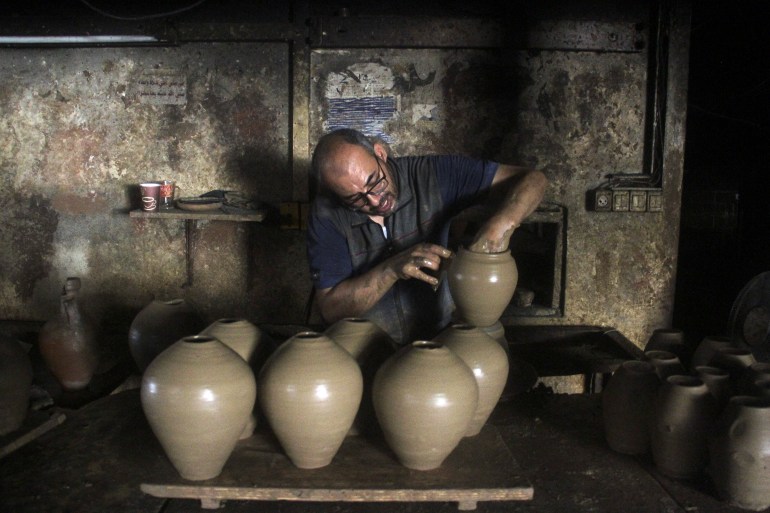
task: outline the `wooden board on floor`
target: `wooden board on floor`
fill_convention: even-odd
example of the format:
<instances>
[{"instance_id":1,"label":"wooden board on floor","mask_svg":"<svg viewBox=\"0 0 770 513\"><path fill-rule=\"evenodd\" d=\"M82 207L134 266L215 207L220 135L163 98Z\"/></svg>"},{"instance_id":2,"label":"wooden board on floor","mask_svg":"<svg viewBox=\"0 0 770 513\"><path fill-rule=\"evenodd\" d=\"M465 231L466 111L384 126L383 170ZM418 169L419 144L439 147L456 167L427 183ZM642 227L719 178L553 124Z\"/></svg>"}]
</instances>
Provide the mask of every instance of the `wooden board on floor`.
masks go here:
<instances>
[{"instance_id":1,"label":"wooden board on floor","mask_svg":"<svg viewBox=\"0 0 770 513\"><path fill-rule=\"evenodd\" d=\"M219 477L199 482L184 480L173 470L173 478L166 482L142 483L141 490L154 497L199 499L204 508L217 508L223 500L273 500L360 502L443 501L457 502L460 510L474 510L478 501L532 501L534 490L493 425L486 425L480 434L464 439L437 470L425 471L412 470L402 466L381 439L358 436L348 436L331 464L323 468L310 470L296 468L284 454L273 437L259 429L251 438L240 441Z\"/></svg>"}]
</instances>

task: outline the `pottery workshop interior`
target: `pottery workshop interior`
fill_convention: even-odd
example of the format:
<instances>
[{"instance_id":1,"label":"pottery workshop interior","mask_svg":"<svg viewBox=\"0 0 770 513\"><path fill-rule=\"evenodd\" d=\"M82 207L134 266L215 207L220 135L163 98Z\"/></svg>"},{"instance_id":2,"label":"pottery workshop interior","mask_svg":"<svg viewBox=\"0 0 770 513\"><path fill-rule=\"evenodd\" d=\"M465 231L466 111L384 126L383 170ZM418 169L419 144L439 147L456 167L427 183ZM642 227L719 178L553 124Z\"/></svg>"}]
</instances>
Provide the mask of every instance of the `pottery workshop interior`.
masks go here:
<instances>
[{"instance_id":1,"label":"pottery workshop interior","mask_svg":"<svg viewBox=\"0 0 770 513\"><path fill-rule=\"evenodd\" d=\"M103 512L172 513L217 509L229 512L637 512L692 513L758 511L770 508L770 220L767 210L770 84L765 15L758 2L689 2L685 0L407 1L86 0L30 1L0 4L0 456L0 512ZM316 291L308 242L320 223L316 203L336 190L311 166L317 143L328 132L351 127L370 139L379 171L355 192L356 212L342 196L329 207L376 227L373 202L385 203L397 181L393 164L414 156L457 155L517 166L517 180L543 176L541 193L501 251L485 251L505 258L473 292L477 268L463 262L498 207L466 207L444 226L452 259L442 257L433 294L451 293L452 319L422 341L391 338L392 325L364 311L328 322L322 308L336 289ZM499 304L476 316L465 302L488 300L503 283L511 286ZM397 281L419 283L418 277L398 274Z\"/></svg>"}]
</instances>

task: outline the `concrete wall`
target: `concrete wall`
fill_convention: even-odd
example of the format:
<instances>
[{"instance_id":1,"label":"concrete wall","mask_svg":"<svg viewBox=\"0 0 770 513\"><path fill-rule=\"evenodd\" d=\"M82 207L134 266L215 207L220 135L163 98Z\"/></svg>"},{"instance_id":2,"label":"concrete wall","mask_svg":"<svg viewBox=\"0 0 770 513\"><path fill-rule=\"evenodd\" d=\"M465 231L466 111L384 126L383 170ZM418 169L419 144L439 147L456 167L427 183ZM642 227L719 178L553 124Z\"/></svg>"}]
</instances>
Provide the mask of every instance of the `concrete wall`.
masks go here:
<instances>
[{"instance_id":1,"label":"concrete wall","mask_svg":"<svg viewBox=\"0 0 770 513\"><path fill-rule=\"evenodd\" d=\"M396 154L458 152L535 166L545 171L552 182L546 199L567 211L563 316L521 319L521 323L600 325L617 329L641 346L654 328L670 324L676 269L687 78L688 13L678 8L670 20L669 58L661 146L663 210L657 213L595 213L585 209L586 191L600 185L608 173L639 173L645 171L646 127L650 114L650 48L617 50L580 44L527 44L490 48L484 40L460 48L414 26L411 33L441 41L397 48L344 43L306 45L304 36L280 42L185 42L167 48L0 48L0 184L5 193L0 218L0 319L44 320L55 314L60 287L67 276L81 276L86 304L97 316L128 319L153 297L187 297L211 320L224 316L245 316L258 323L303 323L310 290L302 230L283 229L275 224L198 221L190 234L192 283L188 284L184 221L128 218L129 209L137 208L134 186L142 180L176 179L183 195L195 196L213 189L236 189L273 205L308 198L307 160L315 140L338 114L339 100L371 97L382 103L382 118L367 120L375 131L385 136ZM173 100L148 99L139 84L159 78L183 82ZM569 27L545 27L539 36L569 35ZM650 26L635 29L653 41Z\"/></svg>"}]
</instances>

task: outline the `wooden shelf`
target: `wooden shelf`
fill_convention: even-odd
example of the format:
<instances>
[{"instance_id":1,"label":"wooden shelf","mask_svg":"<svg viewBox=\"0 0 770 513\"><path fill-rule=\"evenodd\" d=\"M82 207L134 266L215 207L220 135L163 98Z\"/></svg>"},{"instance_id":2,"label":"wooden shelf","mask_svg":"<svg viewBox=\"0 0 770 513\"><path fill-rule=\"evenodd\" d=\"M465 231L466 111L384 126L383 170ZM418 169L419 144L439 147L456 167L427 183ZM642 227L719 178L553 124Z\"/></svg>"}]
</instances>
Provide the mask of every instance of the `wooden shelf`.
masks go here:
<instances>
[{"instance_id":1,"label":"wooden shelf","mask_svg":"<svg viewBox=\"0 0 770 513\"><path fill-rule=\"evenodd\" d=\"M156 219L195 220L231 221L236 222L262 222L266 217L266 212L261 210L257 210L253 213L243 214L228 213L221 210L205 211L200 212L183 210L174 208L174 209L155 212L147 212L140 210L131 210L129 214L131 218Z\"/></svg>"}]
</instances>

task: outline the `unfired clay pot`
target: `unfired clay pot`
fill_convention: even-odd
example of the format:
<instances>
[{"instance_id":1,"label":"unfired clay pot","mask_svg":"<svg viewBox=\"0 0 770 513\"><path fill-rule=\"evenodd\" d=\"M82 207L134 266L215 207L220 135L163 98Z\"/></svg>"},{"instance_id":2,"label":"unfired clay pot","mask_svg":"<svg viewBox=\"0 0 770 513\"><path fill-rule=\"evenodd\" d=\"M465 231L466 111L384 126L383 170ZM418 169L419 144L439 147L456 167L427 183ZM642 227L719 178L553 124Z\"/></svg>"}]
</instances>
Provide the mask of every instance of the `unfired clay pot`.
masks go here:
<instances>
[{"instance_id":1,"label":"unfired clay pot","mask_svg":"<svg viewBox=\"0 0 770 513\"><path fill-rule=\"evenodd\" d=\"M478 386L471 370L455 353L440 343L427 341L415 341L401 349L385 362L376 373L373 388L373 399L375 411L387 443L403 466L417 470L430 470L438 467L455 448L466 433L476 411L478 400Z\"/></svg>"},{"instance_id":2,"label":"unfired clay pot","mask_svg":"<svg viewBox=\"0 0 770 513\"><path fill-rule=\"evenodd\" d=\"M353 435L375 432L378 428L371 398L371 392L374 375L382 363L395 352L395 343L391 337L373 321L367 319L354 317L341 319L330 326L323 333L348 352L358 363L362 373L364 386L361 404L357 415L349 434Z\"/></svg>"},{"instance_id":3,"label":"unfired clay pot","mask_svg":"<svg viewBox=\"0 0 770 513\"><path fill-rule=\"evenodd\" d=\"M757 385L770 381L770 363L766 362L755 362L746 369L739 382L739 388L738 393L742 395L765 395L762 393L758 393L760 387Z\"/></svg>"},{"instance_id":4,"label":"unfired clay pot","mask_svg":"<svg viewBox=\"0 0 770 513\"><path fill-rule=\"evenodd\" d=\"M301 332L290 338L277 348L264 364L259 377L260 405L273 431L287 455L296 467L308 469L323 467L329 464L339 449L353 423L362 398L363 380L359 366L350 354L324 334L313 332Z\"/></svg>"},{"instance_id":5,"label":"unfired clay pot","mask_svg":"<svg viewBox=\"0 0 770 513\"><path fill-rule=\"evenodd\" d=\"M647 453L650 448L649 426L652 418L654 401L661 382L652 363L646 361L630 360L622 363L613 374L602 393L602 414L605 437L611 449L624 454L639 455Z\"/></svg>"},{"instance_id":6,"label":"unfired clay pot","mask_svg":"<svg viewBox=\"0 0 770 513\"><path fill-rule=\"evenodd\" d=\"M690 367L693 371L697 367L703 365L711 365L712 358L719 349L731 347L735 347L729 337L725 336L715 336L707 336L703 338L696 348L690 360Z\"/></svg>"},{"instance_id":7,"label":"unfired clay pot","mask_svg":"<svg viewBox=\"0 0 770 513\"><path fill-rule=\"evenodd\" d=\"M752 351L748 348L728 347L718 348L711 360L710 365L722 368L726 370L730 373L731 381L737 387L743 375L756 361L755 357Z\"/></svg>"},{"instance_id":8,"label":"unfired clay pot","mask_svg":"<svg viewBox=\"0 0 770 513\"><path fill-rule=\"evenodd\" d=\"M39 333L38 346L41 355L47 366L65 390L71 391L84 389L89 384L98 365L98 349L94 325L82 314L77 295L77 289L68 290L65 286L65 290L60 299L60 311L57 317L46 322Z\"/></svg>"},{"instance_id":9,"label":"unfired clay pot","mask_svg":"<svg viewBox=\"0 0 770 513\"><path fill-rule=\"evenodd\" d=\"M184 337L159 354L149 365L143 375L141 387L141 403L149 424L173 465L182 477L189 480L205 480L219 475L243 431L255 404L256 384L253 372L243 359L234 351L215 338L208 336L195 335Z\"/></svg>"},{"instance_id":10,"label":"unfired clay pot","mask_svg":"<svg viewBox=\"0 0 770 513\"><path fill-rule=\"evenodd\" d=\"M662 350L674 353L685 367L689 368L689 362L692 352L687 346L684 333L681 329L671 328L658 328L653 331L644 348L645 351Z\"/></svg>"},{"instance_id":11,"label":"unfired clay pot","mask_svg":"<svg viewBox=\"0 0 770 513\"><path fill-rule=\"evenodd\" d=\"M215 321L199 334L213 336L232 349L241 356L254 372L258 372L256 362L260 352L263 336L261 330L246 319L230 318L225 318ZM258 423L256 411L251 414L249 421L240 436L240 440L251 436Z\"/></svg>"},{"instance_id":12,"label":"unfired clay pot","mask_svg":"<svg viewBox=\"0 0 770 513\"><path fill-rule=\"evenodd\" d=\"M129 348L132 356L139 370L143 371L158 354L183 337L197 334L205 327L205 323L195 310L183 299L178 298L169 300L154 300L143 308L133 320L129 330Z\"/></svg>"},{"instance_id":13,"label":"unfired clay pot","mask_svg":"<svg viewBox=\"0 0 770 513\"><path fill-rule=\"evenodd\" d=\"M686 374L686 370L679 359L677 355L671 352L662 350L645 350L643 359L652 363L661 381L665 381L669 376L679 374Z\"/></svg>"},{"instance_id":14,"label":"unfired clay pot","mask_svg":"<svg viewBox=\"0 0 770 513\"><path fill-rule=\"evenodd\" d=\"M479 390L478 404L472 420L464 436L474 436L479 433L499 401L508 378L509 368L508 356L497 341L490 337L478 328L467 324L454 324L444 330L435 337L434 341L442 343L460 357L472 371L476 380Z\"/></svg>"},{"instance_id":15,"label":"unfired clay pot","mask_svg":"<svg viewBox=\"0 0 770 513\"><path fill-rule=\"evenodd\" d=\"M708 366L698 366L695 370L695 375L701 379L706 385L714 398L716 402L716 410L718 415L724 409L734 392L729 373L727 370L718 367Z\"/></svg>"},{"instance_id":16,"label":"unfired clay pot","mask_svg":"<svg viewBox=\"0 0 770 513\"><path fill-rule=\"evenodd\" d=\"M513 296L518 279L518 272L516 264L509 250L497 253L479 253L460 248L451 262L448 272L448 280L449 288L457 309L457 315L465 322L480 327L489 326L497 322Z\"/></svg>"},{"instance_id":17,"label":"unfired clay pot","mask_svg":"<svg viewBox=\"0 0 770 513\"><path fill-rule=\"evenodd\" d=\"M32 383L33 373L31 362L27 353L21 346L17 340L0 336L0 436L10 433L18 429L23 423L27 416L29 403L30 389Z\"/></svg>"},{"instance_id":18,"label":"unfired clay pot","mask_svg":"<svg viewBox=\"0 0 770 513\"><path fill-rule=\"evenodd\" d=\"M709 471L719 495L726 501L741 508L753 510L763 510L770 507L770 431L770 398L762 397L735 396L731 399L724 412L718 421L709 445L710 460Z\"/></svg>"},{"instance_id":19,"label":"unfired clay pot","mask_svg":"<svg viewBox=\"0 0 770 513\"><path fill-rule=\"evenodd\" d=\"M707 437L714 424L716 413L716 402L704 382L699 378L693 376L675 375L669 377L660 388L655 402L651 434L651 446L654 463L660 472L675 479L692 479L700 476L705 468L708 460Z\"/></svg>"}]
</instances>

